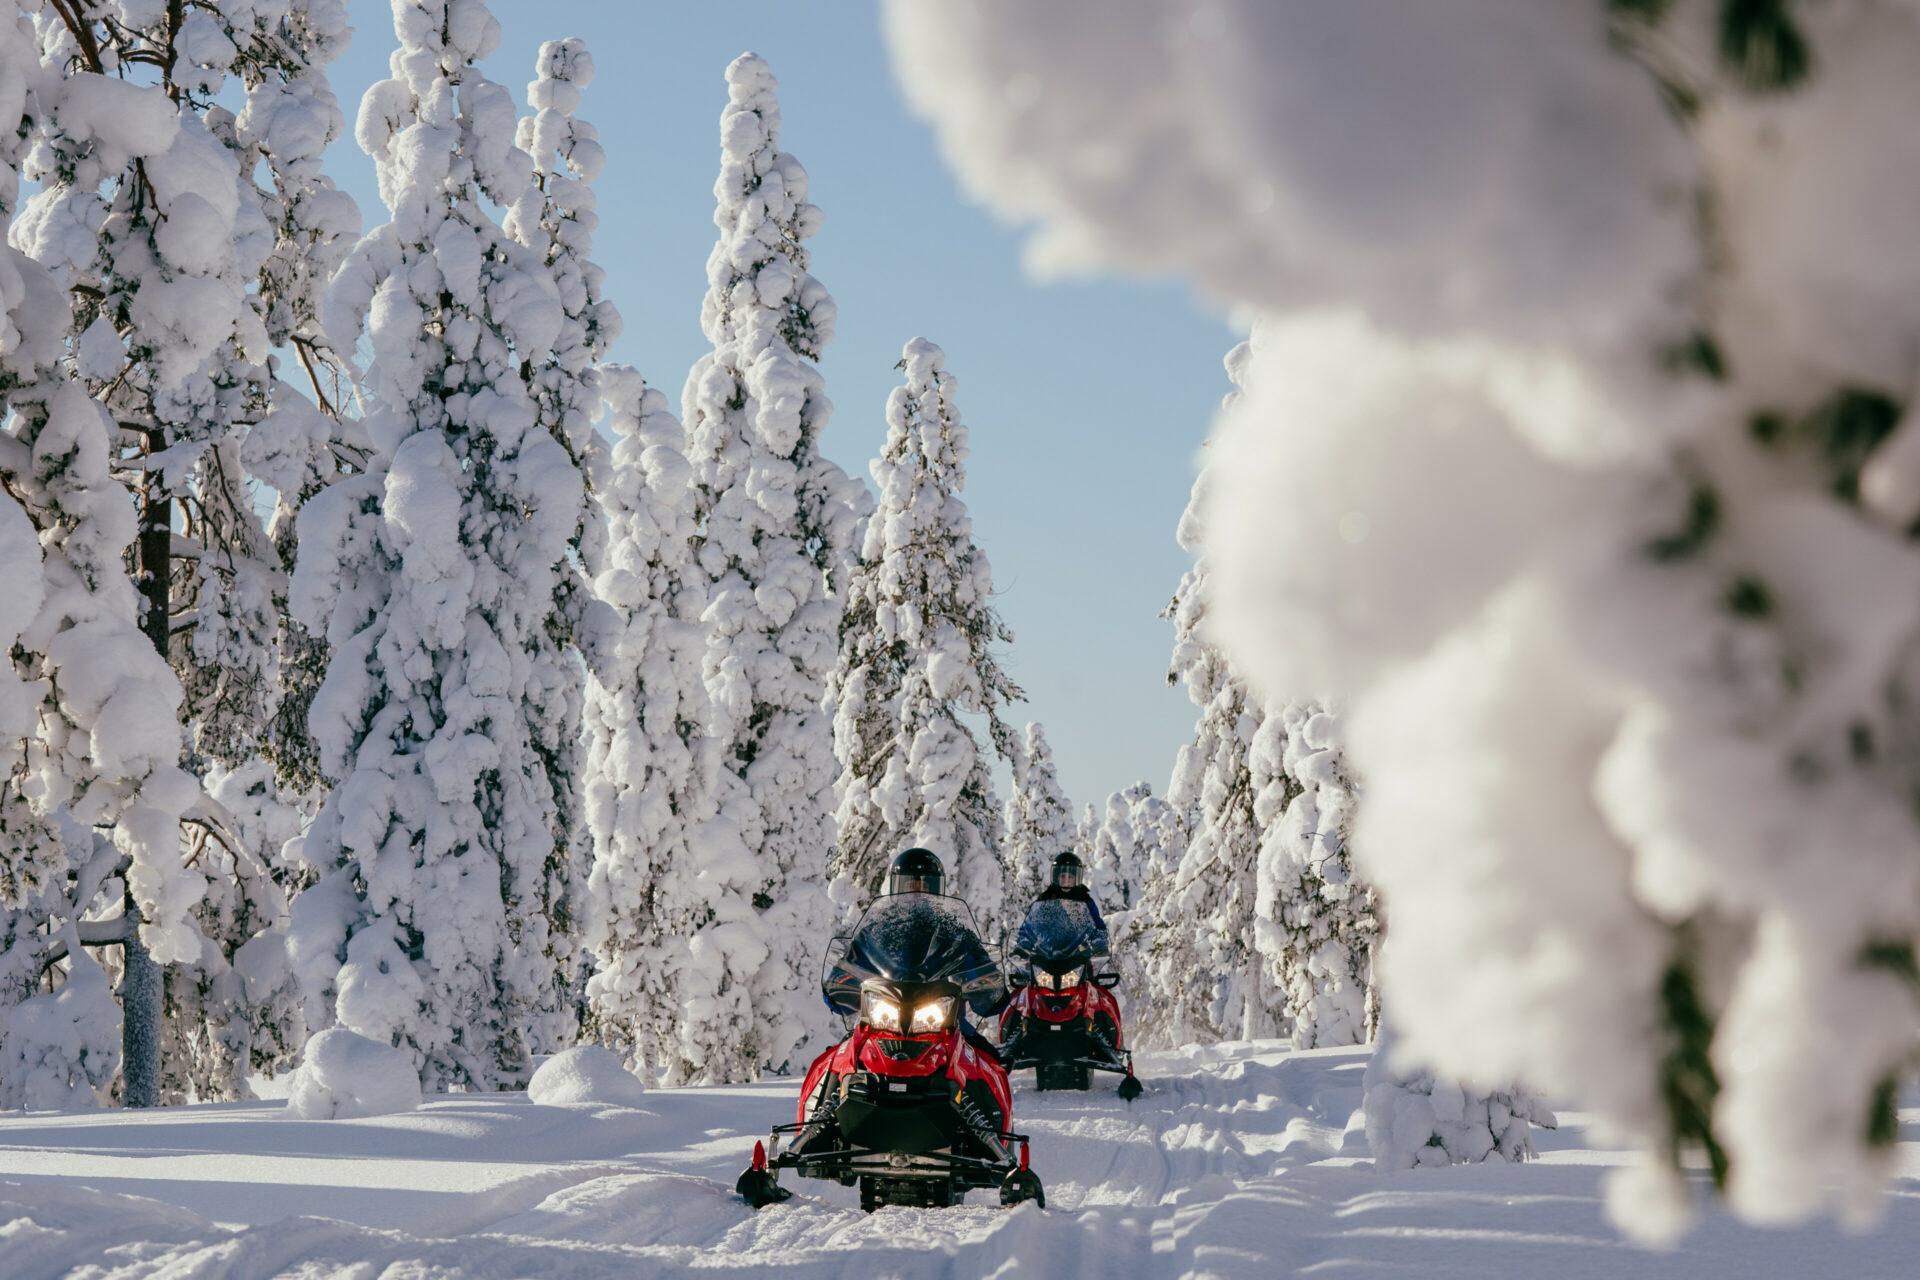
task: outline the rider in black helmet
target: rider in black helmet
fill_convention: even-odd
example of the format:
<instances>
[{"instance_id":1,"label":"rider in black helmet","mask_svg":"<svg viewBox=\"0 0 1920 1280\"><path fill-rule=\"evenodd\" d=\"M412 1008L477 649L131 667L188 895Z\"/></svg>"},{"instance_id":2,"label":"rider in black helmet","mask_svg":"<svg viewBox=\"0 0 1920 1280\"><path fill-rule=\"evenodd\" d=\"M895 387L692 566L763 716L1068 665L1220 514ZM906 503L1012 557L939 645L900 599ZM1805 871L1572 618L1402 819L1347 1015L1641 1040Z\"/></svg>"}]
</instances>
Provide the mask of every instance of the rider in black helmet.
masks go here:
<instances>
[{"instance_id":1,"label":"rider in black helmet","mask_svg":"<svg viewBox=\"0 0 1920 1280\"><path fill-rule=\"evenodd\" d=\"M1084 870L1082 861L1074 852L1066 851L1057 855L1052 863L1051 883L1039 896L1038 901L1067 899L1084 903L1089 908L1094 924L1104 933L1105 927L1097 905L1084 881Z\"/></svg>"},{"instance_id":2,"label":"rider in black helmet","mask_svg":"<svg viewBox=\"0 0 1920 1280\"><path fill-rule=\"evenodd\" d=\"M896 856L886 878L884 892L889 895L901 893L922 892L941 896L944 885L944 868L938 856L924 848L915 847L906 850Z\"/></svg>"},{"instance_id":3,"label":"rider in black helmet","mask_svg":"<svg viewBox=\"0 0 1920 1280\"><path fill-rule=\"evenodd\" d=\"M960 1031L975 1048L998 1059L997 1051L965 1018L967 1008L980 1017L991 1016L1004 1007L1011 995L998 965L971 927L962 926L962 943L969 957L961 968L968 976L963 982L962 1015L958 1021ZM896 855L883 884L882 898L914 894L944 896L944 867L936 853L916 846ZM837 962L830 968L822 990L831 1009L846 1015L857 1010L859 1002L859 977ZM881 911L877 903L862 924L872 924ZM962 910L954 919L972 920Z\"/></svg>"}]
</instances>

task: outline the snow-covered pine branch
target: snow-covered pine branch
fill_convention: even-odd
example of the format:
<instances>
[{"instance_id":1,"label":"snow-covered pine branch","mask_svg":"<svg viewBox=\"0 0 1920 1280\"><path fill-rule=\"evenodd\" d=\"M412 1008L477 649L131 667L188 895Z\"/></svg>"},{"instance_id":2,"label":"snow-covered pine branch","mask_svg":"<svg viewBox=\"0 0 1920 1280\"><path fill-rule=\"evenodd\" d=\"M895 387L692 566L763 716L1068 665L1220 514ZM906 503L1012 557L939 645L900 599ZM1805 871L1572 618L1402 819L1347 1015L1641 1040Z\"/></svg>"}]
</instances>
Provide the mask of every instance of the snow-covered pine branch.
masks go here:
<instances>
[{"instance_id":1,"label":"snow-covered pine branch","mask_svg":"<svg viewBox=\"0 0 1920 1280\"><path fill-rule=\"evenodd\" d=\"M990 562L972 541L971 522L962 498L969 439L953 399L956 386L939 347L918 337L906 344L900 364L906 382L888 397L886 446L871 466L878 497L848 589L839 664L829 685L829 704L835 707L834 747L843 767L837 789L840 839L835 869L862 904L877 890L892 855L913 844L931 848L945 860L954 890L983 922L1000 920L1005 900L998 814L988 760L963 716L985 717L992 747L1007 759L1016 756L1015 735L1000 713L1023 695L1002 669L992 648L1013 638L992 607Z\"/></svg>"},{"instance_id":2,"label":"snow-covered pine branch","mask_svg":"<svg viewBox=\"0 0 1920 1280\"><path fill-rule=\"evenodd\" d=\"M544 256L507 236L486 210L519 200L531 182L531 159L513 144L514 103L474 66L497 46L499 25L476 0L397 0L392 77L366 92L356 136L374 160L390 220L363 238L331 281L325 327L338 350L367 339L374 355L361 386L373 456L366 472L336 480L302 508L291 607L331 645L331 663L309 714L324 773L336 784L304 840L304 856L324 877L294 903L294 957L315 1028L330 1022L410 1051L428 1087L492 1088L524 1082L529 1068L528 1030L566 999L564 945L557 942L548 870L558 831L553 795L539 768L528 711L529 651L547 617L585 496L578 466L544 425L522 368L543 368L567 318Z\"/></svg>"},{"instance_id":3,"label":"snow-covered pine branch","mask_svg":"<svg viewBox=\"0 0 1920 1280\"><path fill-rule=\"evenodd\" d=\"M753 988L753 1025L741 1032L767 1065L784 1066L808 1037L825 1028L816 986L824 937L832 930L824 877L832 833L833 748L831 718L821 705L835 656L842 604L831 586L843 569L858 508L850 479L817 452L830 409L815 361L834 328L834 302L809 270L805 242L821 224L800 161L779 147L780 117L775 80L764 59L745 53L728 66L714 220L720 234L708 261L708 286L700 321L712 349L690 370L683 395L686 453L694 475L699 564L711 588L705 680L716 709L715 731L726 735L723 765L746 783L752 809L740 830L759 865L748 898L758 917L738 942L765 951Z\"/></svg>"},{"instance_id":4,"label":"snow-covered pine branch","mask_svg":"<svg viewBox=\"0 0 1920 1280\"><path fill-rule=\"evenodd\" d=\"M305 500L337 475L360 466L368 449L360 423L349 415L348 354L334 351L321 323L326 285L360 233L360 211L351 197L338 189L322 168L325 150L345 129L326 69L345 50L349 35L343 0L285 0L281 3L232 7L233 39L246 56L235 65L246 86L246 99L233 125L245 175L262 168L268 181L258 190L262 211L274 231L273 245L259 271L258 302L270 344L293 351L298 373L277 368L268 413L245 435L239 460L247 476L274 490L274 509L267 528L282 573L291 574L297 562L297 512ZM327 647L284 608L285 582L276 584L278 696L264 737L279 783L311 810L321 785L317 750L308 731L307 712L325 672Z\"/></svg>"}]
</instances>

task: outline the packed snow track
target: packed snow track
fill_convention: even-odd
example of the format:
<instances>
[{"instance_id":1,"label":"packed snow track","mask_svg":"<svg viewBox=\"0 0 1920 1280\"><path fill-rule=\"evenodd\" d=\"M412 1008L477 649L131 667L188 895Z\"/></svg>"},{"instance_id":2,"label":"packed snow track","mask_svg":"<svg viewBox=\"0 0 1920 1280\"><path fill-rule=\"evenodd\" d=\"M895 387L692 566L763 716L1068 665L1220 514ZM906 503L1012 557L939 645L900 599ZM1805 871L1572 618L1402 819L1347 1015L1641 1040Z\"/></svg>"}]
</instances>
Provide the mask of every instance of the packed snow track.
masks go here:
<instances>
[{"instance_id":1,"label":"packed snow track","mask_svg":"<svg viewBox=\"0 0 1920 1280\"><path fill-rule=\"evenodd\" d=\"M435 1097L417 1112L359 1120L299 1122L273 1102L105 1112L0 1115L0 1268L7 1280L302 1277L613 1277L736 1274L775 1277L1245 1277L1599 1277L1910 1277L1920 1250L1920 1108L1902 1110L1901 1168L1877 1234L1851 1237L1827 1226L1767 1234L1713 1214L1672 1254L1644 1254L1618 1238L1601 1211L1600 1174L1621 1155L1591 1148L1577 1111L1540 1139L1539 1163L1375 1173L1356 1117L1364 1051L1289 1052L1272 1043L1140 1056L1148 1093L1129 1108L1106 1085L1085 1095L1035 1094L1023 1077L1017 1096L1020 1128L1034 1135L1034 1168L1046 1179L1049 1209L1001 1210L986 1191L956 1209L859 1211L854 1189L796 1180L793 1200L754 1214L730 1190L754 1138L792 1109L793 1083L651 1092L640 1109L535 1105L520 1095Z\"/></svg>"}]
</instances>

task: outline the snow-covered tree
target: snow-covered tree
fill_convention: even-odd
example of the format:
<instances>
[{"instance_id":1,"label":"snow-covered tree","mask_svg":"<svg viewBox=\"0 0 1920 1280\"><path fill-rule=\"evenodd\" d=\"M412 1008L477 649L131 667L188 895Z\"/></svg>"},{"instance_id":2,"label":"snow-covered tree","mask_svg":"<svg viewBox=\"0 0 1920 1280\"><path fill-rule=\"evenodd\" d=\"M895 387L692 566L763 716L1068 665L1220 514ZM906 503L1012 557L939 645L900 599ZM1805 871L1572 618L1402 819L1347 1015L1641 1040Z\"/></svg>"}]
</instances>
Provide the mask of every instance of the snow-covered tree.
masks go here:
<instances>
[{"instance_id":1,"label":"snow-covered tree","mask_svg":"<svg viewBox=\"0 0 1920 1280\"><path fill-rule=\"evenodd\" d=\"M269 761L261 757L231 771L216 766L205 778L208 794L219 807L223 829L217 837L206 827L191 830L188 858L210 883L194 917L206 942L194 963L169 967L164 982L165 1029L161 1047L161 1097L169 1102L252 1097L249 1077L256 1072L271 1074L293 1063L305 1040L305 1019L288 960L286 941L288 890L281 880L280 850L299 833L310 815L284 797Z\"/></svg>"},{"instance_id":2,"label":"snow-covered tree","mask_svg":"<svg viewBox=\"0 0 1920 1280\"><path fill-rule=\"evenodd\" d=\"M585 795L594 852L583 923L595 970L587 985L591 1030L646 1077L674 1082L756 1079L765 1055L754 1032L753 986L768 949L752 899L761 874L742 831L754 820L744 783L721 759L727 737L713 733L713 712L703 679L707 585L695 555L694 490L681 427L662 394L625 366L608 366L601 374L614 446L610 476L598 495L609 532L605 561L594 588L616 615L611 628L587 645L591 668L585 711L591 742Z\"/></svg>"},{"instance_id":3,"label":"snow-covered tree","mask_svg":"<svg viewBox=\"0 0 1920 1280\"><path fill-rule=\"evenodd\" d=\"M492 1088L525 1082L532 1030L567 998L565 944L555 938L551 870L559 819L538 755L528 696L535 636L546 623L585 499L580 469L540 418L526 371L544 368L567 317L544 256L507 236L488 211L518 201L532 180L530 157L513 145L512 99L473 65L497 46L499 24L476 0L396 0L392 78L372 85L361 104L357 138L374 160L390 220L361 239L329 286L325 329L341 350L366 337L373 353L361 387L373 451L367 471L337 480L303 506L291 607L331 647L331 662L309 715L324 773L336 783L303 842L303 857L324 876L294 904L294 958L315 1028L334 1020L361 1035L409 1049L428 1087Z\"/></svg>"},{"instance_id":4,"label":"snow-covered tree","mask_svg":"<svg viewBox=\"0 0 1920 1280\"><path fill-rule=\"evenodd\" d=\"M1155 833L1136 825L1152 797L1150 784L1142 780L1109 795L1099 825L1091 839L1090 880L1097 900L1119 912L1131 909L1144 887L1150 847Z\"/></svg>"},{"instance_id":5,"label":"snow-covered tree","mask_svg":"<svg viewBox=\"0 0 1920 1280\"><path fill-rule=\"evenodd\" d=\"M1085 865L1091 865L1102 822L1103 812L1090 800L1083 806L1075 827L1074 850Z\"/></svg>"},{"instance_id":6,"label":"snow-covered tree","mask_svg":"<svg viewBox=\"0 0 1920 1280\"><path fill-rule=\"evenodd\" d=\"M726 735L723 764L745 782L753 810L741 831L757 862L756 882L744 894L759 918L754 928L731 931L724 940L759 960L751 1002L755 1023L740 1032L770 1066L786 1065L804 1040L825 1026L816 987L824 938L832 931L824 876L832 847L833 725L822 699L835 658L842 605L830 585L842 567L857 510L847 477L817 452L830 409L815 361L832 332L836 307L809 269L805 242L821 224L799 161L779 148L777 85L764 59L745 53L726 69L729 101L721 116L721 171L715 185L717 242L710 256L701 328L713 348L690 370L682 399L688 458L694 473L699 566L711 587L705 679L716 709L715 731Z\"/></svg>"},{"instance_id":7,"label":"snow-covered tree","mask_svg":"<svg viewBox=\"0 0 1920 1280\"><path fill-rule=\"evenodd\" d=\"M1356 876L1350 849L1357 788L1344 762L1336 715L1316 703L1271 705L1253 745L1257 819L1262 827L1257 879L1257 944L1268 965L1271 983L1282 995L1296 1048L1365 1043L1378 1025L1371 964L1378 931L1373 890Z\"/></svg>"},{"instance_id":8,"label":"snow-covered tree","mask_svg":"<svg viewBox=\"0 0 1920 1280\"><path fill-rule=\"evenodd\" d=\"M330 269L358 220L353 205L319 174L319 155L340 126L323 68L345 43L345 14L337 0L288 0L272 5L211 1L184 8L78 3L34 8L43 66L66 86L129 74L156 82L149 114L128 101L94 103L66 122L49 113L27 167L42 187L17 229L17 240L53 271L73 299L69 371L108 408L118 426L111 456L140 503L141 532L133 549L144 631L183 684L188 766L196 773L252 759L266 744L285 683L279 661L286 649L285 557L256 513L254 459L270 470L282 454L324 448L334 432L283 431L313 408L276 376L272 345L294 346L320 394L321 371L333 358L312 336L316 277ZM215 874L194 920L215 951L230 953L250 940L221 930L252 927L262 917L228 909L229 878ZM203 1009L185 988L214 980L190 965L165 971L169 1035L199 1036ZM101 149L99 112L123 110L151 132L149 148ZM220 845L207 861L238 855L217 825L196 827L190 840ZM129 1054L128 1072L150 1078L152 1068ZM285 511L302 495L282 490L277 503Z\"/></svg>"},{"instance_id":9,"label":"snow-covered tree","mask_svg":"<svg viewBox=\"0 0 1920 1280\"><path fill-rule=\"evenodd\" d=\"M1075 847L1077 835L1072 809L1060 785L1050 746L1040 723L1030 722L1012 760L1013 790L1005 809L1003 860L1009 923L1015 924L1047 884L1052 858Z\"/></svg>"},{"instance_id":10,"label":"snow-covered tree","mask_svg":"<svg viewBox=\"0 0 1920 1280\"><path fill-rule=\"evenodd\" d=\"M44 63L50 68L115 77L131 66L158 67L158 88L169 103L171 134L165 150L107 166L90 146L91 120L48 129L29 169L44 185L20 227L22 242L63 281L73 296L73 370L110 411L141 457L126 467L143 509L136 565L148 633L182 678L191 760L234 762L252 755L276 695L277 565L241 468L240 443L248 426L264 417L273 389L259 276L276 239L252 175L262 156L236 130L236 116L213 100L231 73L283 81L288 50L298 48L244 6L209 4L187 10L85 3L43 8L37 16Z\"/></svg>"},{"instance_id":11,"label":"snow-covered tree","mask_svg":"<svg viewBox=\"0 0 1920 1280\"><path fill-rule=\"evenodd\" d=\"M1160 924L1151 961L1154 987L1168 993L1174 1038L1257 1038L1278 1030L1277 1008L1254 940L1258 854L1263 830L1255 809L1253 744L1263 721L1263 704L1231 667L1208 629L1213 591L1211 564L1201 544L1200 514L1212 473L1204 465L1179 530L1180 545L1196 557L1168 610L1176 630L1169 680L1182 682L1199 712L1192 741L1182 747L1169 788L1168 801L1183 814L1187 837L1178 867L1156 907ZM1239 387L1248 349L1244 343L1226 357L1228 374ZM1240 396L1238 389L1225 398L1229 406Z\"/></svg>"},{"instance_id":12,"label":"snow-covered tree","mask_svg":"<svg viewBox=\"0 0 1920 1280\"><path fill-rule=\"evenodd\" d=\"M1133 837L1139 885L1126 905L1102 907L1109 926L1113 964L1122 979L1118 992L1132 1037L1143 1043L1171 1043L1168 1018L1164 1016L1171 993L1155 989L1155 979L1175 977L1169 970L1155 966L1153 957L1169 944L1160 938L1167 928L1185 928L1186 922L1166 919L1166 905L1177 882L1177 873L1187 840L1182 813L1169 803L1138 785L1128 789L1130 797L1127 825Z\"/></svg>"},{"instance_id":13,"label":"snow-covered tree","mask_svg":"<svg viewBox=\"0 0 1920 1280\"><path fill-rule=\"evenodd\" d=\"M258 188L262 212L274 231L273 245L259 271L257 300L270 344L293 351L311 398L277 381L266 413L239 445L244 474L274 490L274 508L266 527L281 575L291 575L297 560L297 514L304 501L336 476L361 467L368 448L360 423L346 416L346 356L334 350L321 325L326 285L361 231L360 211L350 196L337 189L322 167L325 149L344 131L344 120L327 78L327 66L344 51L350 34L342 0L285 0L281 3L231 6L236 26L252 19L252 41L238 46L258 53L236 65L246 87L246 99L234 123L234 143L249 181L258 169L268 180ZM312 634L284 607L285 583L276 581L278 687L263 747L274 763L278 783L310 813L321 785L317 755L307 724L311 700L325 674L325 640Z\"/></svg>"},{"instance_id":14,"label":"snow-covered tree","mask_svg":"<svg viewBox=\"0 0 1920 1280\"><path fill-rule=\"evenodd\" d=\"M1006 0L895 0L889 7L903 86L933 114L976 192L1038 227L1056 261L1186 273L1229 302L1286 313L1258 330L1246 398L1217 423L1208 532L1221 632L1235 666L1277 697L1338 690L1349 700L1349 759L1367 786L1354 846L1393 914L1381 961L1388 1009L1413 1052L1444 1075L1493 1084L1518 1078L1580 1102L1638 1141L1648 1159L1615 1187L1627 1223L1657 1234L1685 1221L1684 1160L1702 1156L1739 1212L1771 1221L1878 1203L1920 1009L1920 823L1916 806L1920 436L1912 411L1919 337L1920 9L1875 1L1406 5L1230 6L1202 40L1185 27L1084 2L1038 10Z\"/></svg>"},{"instance_id":15,"label":"snow-covered tree","mask_svg":"<svg viewBox=\"0 0 1920 1280\"><path fill-rule=\"evenodd\" d=\"M594 60L582 41L571 38L542 44L527 99L534 112L518 122L517 144L533 157L535 180L504 220L505 231L543 256L559 291L564 321L547 359L533 373L533 391L539 421L566 449L594 489L596 474L605 483L603 449L591 425L598 400L597 366L620 331L620 314L603 295L603 272L590 258L597 214L592 185L605 159L594 127L576 115L582 90L594 80ZM558 574L550 616L533 635L528 700L535 752L551 792L558 825L547 893L556 906L554 942L568 969L570 992L584 976L580 956L571 951L583 903L579 902L589 849L584 794L586 768L582 670L578 644L592 603L588 577L599 568L606 534L598 503L582 504L568 562ZM536 1052L565 1048L579 1026L572 996L532 1031Z\"/></svg>"},{"instance_id":16,"label":"snow-covered tree","mask_svg":"<svg viewBox=\"0 0 1920 1280\"><path fill-rule=\"evenodd\" d=\"M64 986L4 1012L0 1073L17 1099L54 1105L103 1097L121 1057L110 1041L118 1033L126 1051L122 1095L134 1105L156 1102L161 965L194 959L202 943L191 917L206 880L183 862L180 823L198 800L193 779L181 770L180 685L165 661L170 624L164 592L144 600L124 561L135 541L167 560L168 525L137 527L134 498L112 469L123 453L117 423L87 391L89 342L68 343L68 318L95 306L104 252L126 221L146 216L182 188L169 178L130 194L121 178L171 153L183 133L177 113L162 90L134 86L107 74L98 50L79 47L91 27L68 12L0 25L0 112L7 114L3 204L12 243L0 268L7 316L0 351L9 416L0 456L0 480L40 543L39 593L23 580L17 637L9 648L19 695L32 699L33 732L6 779L3 827L6 1000L21 1000L42 977ZM122 1018L103 975L81 948L104 943L123 948ZM16 204L22 175L41 185L25 209ZM179 297L157 285L149 302L157 310Z\"/></svg>"},{"instance_id":17,"label":"snow-covered tree","mask_svg":"<svg viewBox=\"0 0 1920 1280\"><path fill-rule=\"evenodd\" d=\"M835 707L834 746L843 769L836 789L840 838L835 868L863 901L877 891L892 856L902 848L922 844L945 858L951 883L982 921L999 920L1005 904L998 813L988 759L963 716L984 717L992 747L1007 759L1017 758L1016 736L1000 712L1023 695L1002 669L992 647L1013 638L991 605L991 565L972 540L971 522L962 498L969 438L954 401L956 385L939 347L918 337L906 344L900 364L906 382L889 395L887 441L871 468L878 498L847 593L839 665L829 686L829 704Z\"/></svg>"}]
</instances>

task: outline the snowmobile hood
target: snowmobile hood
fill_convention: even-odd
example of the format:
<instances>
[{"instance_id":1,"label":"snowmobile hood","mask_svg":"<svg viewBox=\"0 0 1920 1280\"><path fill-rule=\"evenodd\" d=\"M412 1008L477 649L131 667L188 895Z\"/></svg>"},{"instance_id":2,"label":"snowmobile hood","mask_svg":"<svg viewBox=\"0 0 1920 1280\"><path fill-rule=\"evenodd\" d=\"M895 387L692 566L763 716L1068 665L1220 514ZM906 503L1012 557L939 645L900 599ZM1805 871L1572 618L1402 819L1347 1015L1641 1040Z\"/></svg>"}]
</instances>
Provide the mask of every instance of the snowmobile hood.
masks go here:
<instances>
[{"instance_id":1,"label":"snowmobile hood","mask_svg":"<svg viewBox=\"0 0 1920 1280\"><path fill-rule=\"evenodd\" d=\"M1105 930L1096 925L1087 904L1069 899L1051 899L1037 902L1030 908L1016 936L1015 952L1050 968L1078 962L1108 952L1108 936Z\"/></svg>"}]
</instances>

